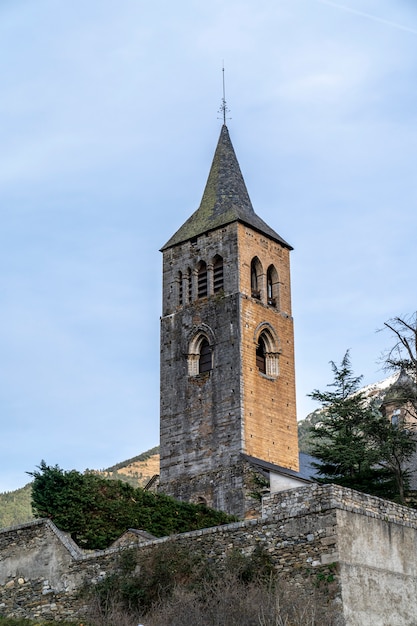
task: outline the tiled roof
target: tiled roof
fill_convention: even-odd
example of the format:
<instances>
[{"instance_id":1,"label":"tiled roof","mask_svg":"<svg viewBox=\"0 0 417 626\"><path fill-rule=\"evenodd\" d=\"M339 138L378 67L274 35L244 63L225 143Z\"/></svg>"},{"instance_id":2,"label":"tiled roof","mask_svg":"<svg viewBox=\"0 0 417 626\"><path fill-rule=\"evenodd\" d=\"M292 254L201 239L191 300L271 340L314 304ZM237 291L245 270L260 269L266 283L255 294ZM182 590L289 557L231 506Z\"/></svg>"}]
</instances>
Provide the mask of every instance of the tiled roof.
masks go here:
<instances>
[{"instance_id":1,"label":"tiled roof","mask_svg":"<svg viewBox=\"0 0 417 626\"><path fill-rule=\"evenodd\" d=\"M290 245L286 242L254 212L238 162L232 145L227 127L223 125L202 199L199 207L162 248L164 250L205 233L237 221L243 223L264 234L288 248L292 249Z\"/></svg>"}]
</instances>

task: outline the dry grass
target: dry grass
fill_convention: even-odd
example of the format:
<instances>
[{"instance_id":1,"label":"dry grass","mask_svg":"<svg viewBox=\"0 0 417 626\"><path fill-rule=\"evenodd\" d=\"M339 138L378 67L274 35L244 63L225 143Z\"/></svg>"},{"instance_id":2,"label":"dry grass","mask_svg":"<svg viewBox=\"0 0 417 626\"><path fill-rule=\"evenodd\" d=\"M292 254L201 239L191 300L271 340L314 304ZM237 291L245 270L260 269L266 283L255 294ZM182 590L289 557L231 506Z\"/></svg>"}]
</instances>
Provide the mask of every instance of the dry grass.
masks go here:
<instances>
[{"instance_id":1,"label":"dry grass","mask_svg":"<svg viewBox=\"0 0 417 626\"><path fill-rule=\"evenodd\" d=\"M92 626L136 626L140 623L144 626L339 626L341 622L337 604L313 588L309 590L304 587L295 588L288 583L270 584L260 581L247 584L228 574L202 588L191 591L180 586L176 587L170 598L158 602L144 615L128 613L120 606L108 604L105 612L97 604L90 618Z\"/></svg>"}]
</instances>

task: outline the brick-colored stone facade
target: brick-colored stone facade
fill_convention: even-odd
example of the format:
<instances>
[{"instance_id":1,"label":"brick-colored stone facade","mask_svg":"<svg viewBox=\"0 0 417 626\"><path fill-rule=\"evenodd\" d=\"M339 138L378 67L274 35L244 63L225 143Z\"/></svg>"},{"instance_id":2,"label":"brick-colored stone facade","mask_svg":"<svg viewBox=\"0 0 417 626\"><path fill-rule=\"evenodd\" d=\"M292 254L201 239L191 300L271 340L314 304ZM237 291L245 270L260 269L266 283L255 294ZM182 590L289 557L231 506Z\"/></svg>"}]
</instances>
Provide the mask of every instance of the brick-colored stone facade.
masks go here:
<instances>
[{"instance_id":1,"label":"brick-colored stone facade","mask_svg":"<svg viewBox=\"0 0 417 626\"><path fill-rule=\"evenodd\" d=\"M243 398L244 452L249 455L298 472L298 443L296 411L294 355L294 335L291 305L290 264L290 250L247 226L238 224L240 279L242 344L241 349ZM270 328L275 332L277 340L277 375L261 374L256 365L256 348L262 328ZM269 303L266 280L267 269L272 263L278 274L278 286L273 307ZM259 284L259 299L251 296L251 261L255 256L259 259L263 272L258 278Z\"/></svg>"}]
</instances>

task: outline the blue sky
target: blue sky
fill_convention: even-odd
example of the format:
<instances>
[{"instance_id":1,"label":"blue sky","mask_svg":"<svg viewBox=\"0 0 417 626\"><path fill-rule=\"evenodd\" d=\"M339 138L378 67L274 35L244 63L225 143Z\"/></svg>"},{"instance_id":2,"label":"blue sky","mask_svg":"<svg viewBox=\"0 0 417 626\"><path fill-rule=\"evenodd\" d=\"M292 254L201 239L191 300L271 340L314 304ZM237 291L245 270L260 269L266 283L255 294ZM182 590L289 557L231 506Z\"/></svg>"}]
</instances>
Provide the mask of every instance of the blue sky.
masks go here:
<instances>
[{"instance_id":1,"label":"blue sky","mask_svg":"<svg viewBox=\"0 0 417 626\"><path fill-rule=\"evenodd\" d=\"M415 312L417 109L417 8L413 0L228 0L168 2L112 1L3 0L0 7L0 210L2 226L0 230L0 492L23 486L40 459L67 469L102 468L134 456L159 443L159 318L161 310L161 256L158 250L199 205L221 126L217 113L222 97L221 70L224 59L230 133L255 211L295 248L292 254L293 313L295 318L298 413L300 419L316 406L305 396L315 388L324 388L331 379L329 360L339 361L349 347L355 372L368 384L384 377L378 358L390 344L390 335L376 332L390 316Z\"/></svg>"}]
</instances>

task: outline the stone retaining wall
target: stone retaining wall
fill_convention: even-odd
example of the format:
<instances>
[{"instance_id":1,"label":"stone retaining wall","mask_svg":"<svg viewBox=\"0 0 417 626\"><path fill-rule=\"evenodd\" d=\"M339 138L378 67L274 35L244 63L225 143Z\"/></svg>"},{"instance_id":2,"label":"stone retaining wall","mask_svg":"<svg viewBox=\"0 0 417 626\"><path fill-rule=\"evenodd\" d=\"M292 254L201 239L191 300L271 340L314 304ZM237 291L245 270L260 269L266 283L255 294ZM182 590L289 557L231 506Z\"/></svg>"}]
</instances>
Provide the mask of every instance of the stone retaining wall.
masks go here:
<instances>
[{"instance_id":1,"label":"stone retaining wall","mask_svg":"<svg viewBox=\"0 0 417 626\"><path fill-rule=\"evenodd\" d=\"M301 585L307 575L321 579L330 569L334 578L333 591L340 607L340 623L349 626L398 626L417 623L412 621L417 613L417 600L414 591L417 579L417 568L414 564L414 547L417 543L417 512L337 486L311 485L263 498L263 517L232 524L149 541L139 537L131 546L138 550L138 557L164 542L177 542L202 551L212 560L222 562L234 549L249 556L259 545L268 552L277 570ZM0 531L0 615L60 620L85 617L85 600L79 592L85 586L92 586L117 569L120 546L99 552L86 552L77 547L67 535L61 532L48 520L39 521ZM395 588L397 603L388 602ZM372 581L371 589L366 581ZM405 595L403 603L400 591Z\"/></svg>"}]
</instances>

